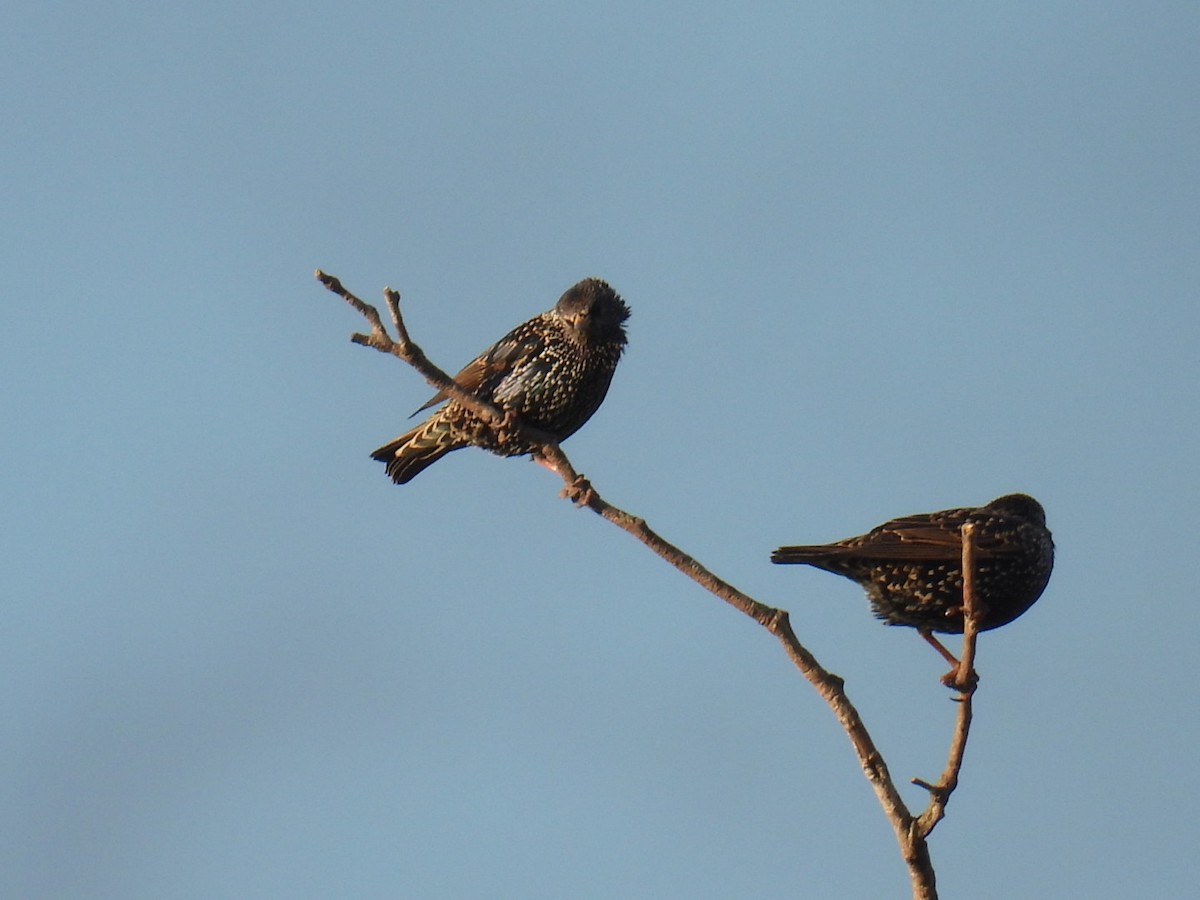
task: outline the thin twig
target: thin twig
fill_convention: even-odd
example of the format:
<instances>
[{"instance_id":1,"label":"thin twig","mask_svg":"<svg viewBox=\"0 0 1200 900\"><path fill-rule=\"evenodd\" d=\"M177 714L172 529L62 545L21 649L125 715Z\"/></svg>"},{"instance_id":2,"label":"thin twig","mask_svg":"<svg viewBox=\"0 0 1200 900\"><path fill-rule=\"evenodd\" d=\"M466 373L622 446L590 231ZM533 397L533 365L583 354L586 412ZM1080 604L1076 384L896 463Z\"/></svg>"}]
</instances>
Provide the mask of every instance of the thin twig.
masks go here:
<instances>
[{"instance_id":1,"label":"thin twig","mask_svg":"<svg viewBox=\"0 0 1200 900\"><path fill-rule=\"evenodd\" d=\"M413 366L429 383L481 417L493 430L509 430L523 441L539 446L534 457L560 476L564 483L562 495L628 532L666 562L711 593L759 623L778 640L793 663L832 710L850 740L862 768L894 830L910 874L915 900L936 900L935 875L925 839L928 831L911 815L863 721L844 690L844 679L826 670L794 634L787 611L763 604L721 579L688 554L664 539L643 520L605 501L583 475L579 474L553 437L531 427L462 388L432 362L410 338L399 308L399 294L389 288L384 293L399 339L390 339L376 310L346 290L337 278L318 269L315 276L330 290L343 298L366 318L372 329L371 335L353 334L351 341L391 354Z\"/></svg>"},{"instance_id":2,"label":"thin twig","mask_svg":"<svg viewBox=\"0 0 1200 900\"><path fill-rule=\"evenodd\" d=\"M962 528L963 613L964 622L963 645L957 668L946 675L946 683L961 692L954 698L958 703L958 713L945 769L936 784L913 778L912 782L930 792L929 805L917 819L917 828L923 836L928 836L944 816L946 804L958 783L973 714L973 697L979 679L974 667L979 620L981 613L975 591L975 558L974 523L966 522Z\"/></svg>"},{"instance_id":3,"label":"thin twig","mask_svg":"<svg viewBox=\"0 0 1200 900\"><path fill-rule=\"evenodd\" d=\"M984 611L981 607L975 589L976 567L976 547L974 537L975 523L967 521L962 527L963 614L964 618L963 649L960 657L958 671L953 685L965 694L974 692L978 680L974 665L979 622Z\"/></svg>"},{"instance_id":4,"label":"thin twig","mask_svg":"<svg viewBox=\"0 0 1200 900\"><path fill-rule=\"evenodd\" d=\"M399 343L407 347L411 347L412 343L399 308L400 293L388 287L384 287L384 294L398 337Z\"/></svg>"},{"instance_id":5,"label":"thin twig","mask_svg":"<svg viewBox=\"0 0 1200 900\"><path fill-rule=\"evenodd\" d=\"M498 443L504 444L512 433L519 434L531 443L557 447L557 443L552 435L518 422L498 408L465 389L429 359L421 348L411 340L400 310L400 294L389 287L384 289L384 295L399 338L393 340L386 330L376 309L347 290L338 278L317 269L314 276L329 290L340 296L366 318L371 327L371 334L353 333L350 341L394 356L416 369L428 383L477 415L496 432Z\"/></svg>"}]
</instances>

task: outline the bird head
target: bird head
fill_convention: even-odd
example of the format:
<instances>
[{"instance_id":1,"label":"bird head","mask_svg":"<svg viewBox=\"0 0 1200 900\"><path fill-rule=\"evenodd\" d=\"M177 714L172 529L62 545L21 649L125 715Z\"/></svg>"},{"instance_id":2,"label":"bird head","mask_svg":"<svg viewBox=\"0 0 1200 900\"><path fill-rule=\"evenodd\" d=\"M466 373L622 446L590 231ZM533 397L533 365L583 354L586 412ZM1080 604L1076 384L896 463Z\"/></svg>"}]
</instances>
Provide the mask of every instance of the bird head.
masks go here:
<instances>
[{"instance_id":1,"label":"bird head","mask_svg":"<svg viewBox=\"0 0 1200 900\"><path fill-rule=\"evenodd\" d=\"M629 317L630 310L623 300L604 280L589 277L579 282L566 291L556 304L555 313L566 321L584 339L614 341L624 345L626 339L623 324Z\"/></svg>"},{"instance_id":2,"label":"bird head","mask_svg":"<svg viewBox=\"0 0 1200 900\"><path fill-rule=\"evenodd\" d=\"M1018 493L1001 496L987 504L985 508L1015 516L1033 524L1045 527L1046 521L1044 509L1038 501L1029 495Z\"/></svg>"}]
</instances>

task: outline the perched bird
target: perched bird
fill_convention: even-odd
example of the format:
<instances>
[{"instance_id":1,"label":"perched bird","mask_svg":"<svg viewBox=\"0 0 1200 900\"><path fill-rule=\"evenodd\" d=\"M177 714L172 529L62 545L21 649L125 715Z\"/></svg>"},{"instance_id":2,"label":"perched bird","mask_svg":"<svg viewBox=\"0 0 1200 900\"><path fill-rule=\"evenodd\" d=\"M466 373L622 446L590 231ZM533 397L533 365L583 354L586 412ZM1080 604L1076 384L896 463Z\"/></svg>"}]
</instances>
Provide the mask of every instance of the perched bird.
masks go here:
<instances>
[{"instance_id":1,"label":"perched bird","mask_svg":"<svg viewBox=\"0 0 1200 900\"><path fill-rule=\"evenodd\" d=\"M521 324L460 371L454 381L504 411L514 413L524 424L551 434L560 442L576 432L594 413L603 401L627 341L624 324L631 313L622 298L604 281L589 277L567 290L552 309ZM371 457L386 464L386 472L399 485L407 482L447 453L469 446L478 446L510 457L529 453L537 448L525 442L507 441L502 447L476 414L452 400L423 423L373 452ZM417 413L448 400L445 393L436 394Z\"/></svg>"},{"instance_id":2,"label":"perched bird","mask_svg":"<svg viewBox=\"0 0 1200 900\"><path fill-rule=\"evenodd\" d=\"M962 525L974 522L975 570L975 598L981 613L979 631L1006 625L1024 613L1041 596L1052 572L1054 547L1041 504L1026 494L1009 494L978 508L963 508L901 517L885 523L865 534L827 545L779 547L771 556L773 563L806 564L853 579L865 589L875 614L889 624L915 627L929 640L930 632L959 633L963 631Z\"/></svg>"}]
</instances>

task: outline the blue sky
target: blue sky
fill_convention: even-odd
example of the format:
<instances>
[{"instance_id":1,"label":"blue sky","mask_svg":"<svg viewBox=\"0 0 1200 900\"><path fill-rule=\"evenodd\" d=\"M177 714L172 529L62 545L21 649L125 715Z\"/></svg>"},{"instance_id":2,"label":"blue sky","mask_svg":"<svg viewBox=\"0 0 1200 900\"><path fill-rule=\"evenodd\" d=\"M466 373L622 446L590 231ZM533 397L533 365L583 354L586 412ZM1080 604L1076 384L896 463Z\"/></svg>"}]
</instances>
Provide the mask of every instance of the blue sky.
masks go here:
<instances>
[{"instance_id":1,"label":"blue sky","mask_svg":"<svg viewBox=\"0 0 1200 900\"><path fill-rule=\"evenodd\" d=\"M527 462L459 452L398 489L368 457L430 393L410 369L346 341L361 322L311 277L321 266L370 300L388 283L402 291L411 329L431 356L452 370L586 275L606 277L631 304L630 348L603 409L564 448L601 491L760 600L789 608L799 637L846 685L899 781L940 772L953 718L937 659L911 631L878 626L856 586L820 572L769 565L775 545L841 539L891 517L1028 491L1044 502L1059 551L1048 592L1022 620L980 640L981 688L961 786L931 844L944 897L1184 896L1197 882L1195 526L1200 255L1200 10L1193 3L825 4L256 4L16 4L0 29L3 302L0 306L1 589L0 894L17 897L901 897L908 888L893 837L838 725L768 635L670 570L623 533L558 499L556 479Z\"/></svg>"}]
</instances>

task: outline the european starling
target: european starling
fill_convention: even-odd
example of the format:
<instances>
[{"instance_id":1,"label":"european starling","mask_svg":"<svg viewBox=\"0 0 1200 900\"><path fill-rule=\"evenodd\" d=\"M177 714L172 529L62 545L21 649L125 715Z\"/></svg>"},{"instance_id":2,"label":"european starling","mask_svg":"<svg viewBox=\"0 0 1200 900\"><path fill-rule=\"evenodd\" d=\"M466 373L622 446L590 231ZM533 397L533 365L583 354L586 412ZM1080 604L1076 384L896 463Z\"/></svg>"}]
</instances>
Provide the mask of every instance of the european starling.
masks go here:
<instances>
[{"instance_id":1,"label":"european starling","mask_svg":"<svg viewBox=\"0 0 1200 900\"><path fill-rule=\"evenodd\" d=\"M890 625L908 625L923 632L961 633L964 629L961 526L972 521L976 553L975 596L981 612L980 631L1003 626L1023 614L1041 595L1052 572L1054 547L1042 506L1033 498L1023 494L1010 494L977 508L962 508L902 517L880 525L866 534L825 545L779 547L772 555L773 563L806 564L850 578L865 588L875 614Z\"/></svg>"},{"instance_id":2,"label":"european starling","mask_svg":"<svg viewBox=\"0 0 1200 900\"><path fill-rule=\"evenodd\" d=\"M460 371L453 380L486 401L517 415L524 424L551 434L560 442L576 432L597 410L605 396L627 340L623 324L630 315L627 305L605 281L589 277L567 290L552 309L521 324ZM453 400L420 425L371 453L373 458L387 464L387 473L399 485L407 482L447 453L473 444L508 457L531 453L536 447L513 439L499 446L492 431L472 412ZM421 412L448 399L439 392L416 412Z\"/></svg>"}]
</instances>

